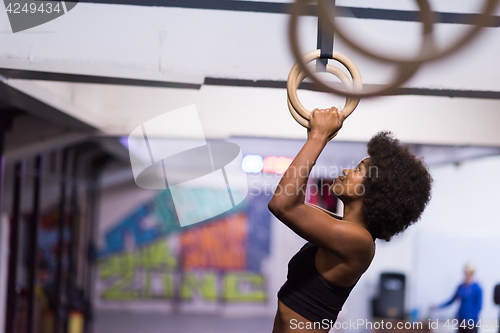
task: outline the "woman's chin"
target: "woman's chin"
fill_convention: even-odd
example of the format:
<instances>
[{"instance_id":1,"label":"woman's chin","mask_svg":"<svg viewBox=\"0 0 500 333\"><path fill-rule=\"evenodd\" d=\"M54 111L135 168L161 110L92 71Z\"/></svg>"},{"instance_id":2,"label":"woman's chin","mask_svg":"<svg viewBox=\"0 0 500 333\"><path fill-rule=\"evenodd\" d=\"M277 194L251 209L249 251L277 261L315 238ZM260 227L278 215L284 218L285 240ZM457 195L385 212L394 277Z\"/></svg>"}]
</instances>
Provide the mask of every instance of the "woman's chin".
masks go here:
<instances>
[{"instance_id":1,"label":"woman's chin","mask_svg":"<svg viewBox=\"0 0 500 333\"><path fill-rule=\"evenodd\" d=\"M338 178L336 178L331 186L330 185L329 192L335 196L340 199L342 192L342 188L340 185L341 182L340 181ZM337 190L337 191L335 190L336 188Z\"/></svg>"}]
</instances>

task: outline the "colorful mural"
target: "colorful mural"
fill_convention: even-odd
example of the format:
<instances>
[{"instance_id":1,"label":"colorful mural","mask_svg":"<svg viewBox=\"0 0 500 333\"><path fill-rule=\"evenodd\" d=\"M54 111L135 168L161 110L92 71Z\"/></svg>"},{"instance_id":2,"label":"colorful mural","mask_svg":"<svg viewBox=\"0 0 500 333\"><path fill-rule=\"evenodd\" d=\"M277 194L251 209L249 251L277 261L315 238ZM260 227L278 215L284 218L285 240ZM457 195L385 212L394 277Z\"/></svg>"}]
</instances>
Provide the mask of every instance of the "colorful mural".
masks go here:
<instances>
[{"instance_id":1,"label":"colorful mural","mask_svg":"<svg viewBox=\"0 0 500 333\"><path fill-rule=\"evenodd\" d=\"M262 262L269 256L270 246L270 214L267 208L269 197L265 195L250 195L239 205L227 212L211 219L191 226L180 228L170 194L167 190L158 193L151 201L142 204L104 233L105 246L98 251L98 288L100 301L126 302L146 300L160 300L177 303L212 302L221 302L225 304L234 302L265 303L268 297L266 276L262 269ZM197 198L204 195L213 195L213 190L192 188L189 194Z\"/></svg>"}]
</instances>

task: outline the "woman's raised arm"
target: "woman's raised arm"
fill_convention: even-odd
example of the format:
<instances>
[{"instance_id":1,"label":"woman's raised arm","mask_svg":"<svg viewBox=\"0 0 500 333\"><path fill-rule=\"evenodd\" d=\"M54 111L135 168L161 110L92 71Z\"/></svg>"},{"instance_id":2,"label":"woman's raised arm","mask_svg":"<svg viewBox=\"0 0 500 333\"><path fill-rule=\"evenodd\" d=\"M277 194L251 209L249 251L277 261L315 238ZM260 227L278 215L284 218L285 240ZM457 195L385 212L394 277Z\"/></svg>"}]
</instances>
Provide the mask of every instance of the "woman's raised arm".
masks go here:
<instances>
[{"instance_id":1,"label":"woman's raised arm","mask_svg":"<svg viewBox=\"0 0 500 333\"><path fill-rule=\"evenodd\" d=\"M284 174L268 206L269 210L281 221L300 236L318 246L335 253L342 257L352 256L358 251L365 254L372 241L365 229L355 224L344 222L310 205L305 203L305 194L309 175L318 157L328 142L338 131L342 125L344 115L335 108L323 110L313 110L310 117L311 129L307 141ZM362 243L367 245L366 249L360 244L359 239L365 239L370 240Z\"/></svg>"}]
</instances>

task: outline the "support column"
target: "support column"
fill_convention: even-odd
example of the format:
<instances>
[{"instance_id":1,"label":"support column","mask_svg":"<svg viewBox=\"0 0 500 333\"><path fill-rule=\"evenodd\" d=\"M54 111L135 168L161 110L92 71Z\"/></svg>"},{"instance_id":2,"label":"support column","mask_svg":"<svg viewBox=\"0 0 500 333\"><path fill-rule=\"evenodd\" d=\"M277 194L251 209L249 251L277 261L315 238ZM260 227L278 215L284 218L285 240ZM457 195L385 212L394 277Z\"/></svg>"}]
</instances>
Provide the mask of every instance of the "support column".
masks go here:
<instances>
[{"instance_id":1,"label":"support column","mask_svg":"<svg viewBox=\"0 0 500 333\"><path fill-rule=\"evenodd\" d=\"M22 192L24 181L26 162L23 160L15 164L14 171L13 202L12 215L10 227L9 260L7 290L6 321L5 332L14 332L14 328L16 319L17 303L18 290L17 289L17 271L19 260L19 237L21 212Z\"/></svg>"},{"instance_id":2,"label":"support column","mask_svg":"<svg viewBox=\"0 0 500 333\"><path fill-rule=\"evenodd\" d=\"M99 214L100 190L99 178L102 167L104 166L108 158L107 156L100 156L93 159L90 166L90 182L87 199L88 205L88 228L87 265L85 281L86 303L87 308L85 312L85 322L84 333L91 333L92 331L93 314L92 299L94 291L95 265L96 248L95 244L96 232L96 226Z\"/></svg>"},{"instance_id":3,"label":"support column","mask_svg":"<svg viewBox=\"0 0 500 333\"><path fill-rule=\"evenodd\" d=\"M37 256L37 250L38 230L40 215L40 200L42 189L43 178L45 162L45 155L40 155L36 157L34 185L32 211L28 239L28 260L27 264L28 286L28 314L27 333L35 333L35 298L36 276L36 270L38 265Z\"/></svg>"},{"instance_id":4,"label":"support column","mask_svg":"<svg viewBox=\"0 0 500 333\"><path fill-rule=\"evenodd\" d=\"M16 113L6 109L0 110L0 247L0 319L0 333L4 333L6 322L6 310L5 306L6 300L6 275L4 275L7 270L7 265L1 260L7 259L7 250L2 246L1 242L7 239L8 235L3 235L3 231L8 230L6 226L2 225L3 221L3 194L5 175L5 168L4 145L6 133L12 127L13 114ZM4 271L1 270L5 267Z\"/></svg>"},{"instance_id":5,"label":"support column","mask_svg":"<svg viewBox=\"0 0 500 333\"><path fill-rule=\"evenodd\" d=\"M63 265L64 247L64 231L66 215L67 193L67 170L69 154L68 149L64 149L62 153L62 158L60 174L61 174L60 195L59 212L58 235L57 269L56 273L55 282L56 291L55 306L54 333L61 333L63 324L65 320L63 319L68 315L65 312L65 305L67 302L66 296L63 289L64 273Z\"/></svg>"}]
</instances>

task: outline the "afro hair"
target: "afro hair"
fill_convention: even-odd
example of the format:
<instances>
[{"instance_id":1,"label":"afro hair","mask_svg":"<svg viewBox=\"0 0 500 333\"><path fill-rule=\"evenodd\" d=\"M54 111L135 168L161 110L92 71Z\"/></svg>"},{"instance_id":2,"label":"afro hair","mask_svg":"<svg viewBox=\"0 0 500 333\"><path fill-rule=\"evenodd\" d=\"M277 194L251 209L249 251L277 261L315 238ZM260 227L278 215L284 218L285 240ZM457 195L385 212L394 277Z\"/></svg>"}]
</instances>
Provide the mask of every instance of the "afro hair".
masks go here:
<instances>
[{"instance_id":1,"label":"afro hair","mask_svg":"<svg viewBox=\"0 0 500 333\"><path fill-rule=\"evenodd\" d=\"M401 145L397 139L393 138L391 132L379 132L367 143L368 153L370 157L369 172L363 183L365 187L365 192L363 198L363 212L368 229L374 237L388 241L395 235L405 230L419 219L431 197L431 190L432 178L423 160L411 153L407 145Z\"/></svg>"}]
</instances>

